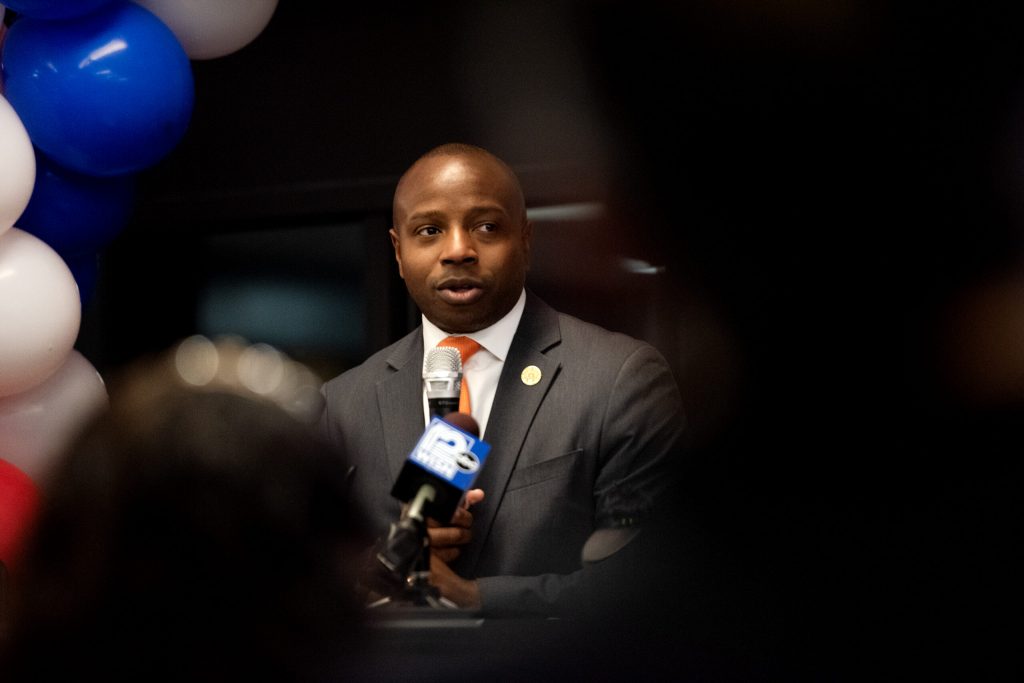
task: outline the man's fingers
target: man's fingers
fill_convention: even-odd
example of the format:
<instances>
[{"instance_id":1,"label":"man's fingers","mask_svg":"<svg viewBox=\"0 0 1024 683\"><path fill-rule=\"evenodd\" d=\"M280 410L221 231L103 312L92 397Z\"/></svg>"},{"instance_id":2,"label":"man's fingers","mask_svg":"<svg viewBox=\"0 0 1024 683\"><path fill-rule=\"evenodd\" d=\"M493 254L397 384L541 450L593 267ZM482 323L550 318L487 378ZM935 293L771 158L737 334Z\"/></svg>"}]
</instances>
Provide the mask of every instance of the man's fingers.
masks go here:
<instances>
[{"instance_id":1,"label":"man's fingers","mask_svg":"<svg viewBox=\"0 0 1024 683\"><path fill-rule=\"evenodd\" d=\"M426 524L428 529L439 528L445 526L452 526L468 528L472 525L473 515L464 508L459 508L455 513L450 521L447 525L443 525L434 519L427 517Z\"/></svg>"},{"instance_id":2,"label":"man's fingers","mask_svg":"<svg viewBox=\"0 0 1024 683\"><path fill-rule=\"evenodd\" d=\"M472 539L472 533L469 529L460 527L440 527L428 529L431 548L442 548L468 544Z\"/></svg>"},{"instance_id":3,"label":"man's fingers","mask_svg":"<svg viewBox=\"0 0 1024 683\"><path fill-rule=\"evenodd\" d=\"M467 508L482 501L485 496L483 489L472 489L467 491L464 497L463 506Z\"/></svg>"},{"instance_id":4,"label":"man's fingers","mask_svg":"<svg viewBox=\"0 0 1024 683\"><path fill-rule=\"evenodd\" d=\"M463 508L458 508L452 518L450 525L458 527L467 528L471 527L473 520L473 515L467 510Z\"/></svg>"},{"instance_id":5,"label":"man's fingers","mask_svg":"<svg viewBox=\"0 0 1024 683\"><path fill-rule=\"evenodd\" d=\"M451 563L462 553L458 547L446 547L448 548L432 549L432 556L446 563Z\"/></svg>"}]
</instances>

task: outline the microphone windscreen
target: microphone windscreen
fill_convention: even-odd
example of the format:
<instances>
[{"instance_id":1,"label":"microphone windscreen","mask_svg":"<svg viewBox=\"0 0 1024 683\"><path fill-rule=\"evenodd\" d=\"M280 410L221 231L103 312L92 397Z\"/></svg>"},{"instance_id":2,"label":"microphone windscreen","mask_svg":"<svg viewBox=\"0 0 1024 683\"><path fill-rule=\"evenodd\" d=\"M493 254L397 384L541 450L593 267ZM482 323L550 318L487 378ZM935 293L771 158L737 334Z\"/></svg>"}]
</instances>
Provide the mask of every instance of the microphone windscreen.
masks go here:
<instances>
[{"instance_id":1,"label":"microphone windscreen","mask_svg":"<svg viewBox=\"0 0 1024 683\"><path fill-rule=\"evenodd\" d=\"M477 422L471 415L459 412L450 412L443 417L444 421L478 438L480 434L479 426Z\"/></svg>"},{"instance_id":2,"label":"microphone windscreen","mask_svg":"<svg viewBox=\"0 0 1024 683\"><path fill-rule=\"evenodd\" d=\"M437 347L429 349L425 356L423 374L438 372L449 372L461 374L462 368L461 355L457 349L450 347Z\"/></svg>"}]
</instances>

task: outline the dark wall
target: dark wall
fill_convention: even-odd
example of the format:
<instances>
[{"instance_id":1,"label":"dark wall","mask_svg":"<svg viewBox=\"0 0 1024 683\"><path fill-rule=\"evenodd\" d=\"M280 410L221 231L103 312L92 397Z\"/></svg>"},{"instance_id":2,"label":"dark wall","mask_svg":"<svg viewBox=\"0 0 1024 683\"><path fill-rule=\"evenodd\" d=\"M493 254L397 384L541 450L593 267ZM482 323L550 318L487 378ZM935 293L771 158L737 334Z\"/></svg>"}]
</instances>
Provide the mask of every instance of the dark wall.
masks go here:
<instances>
[{"instance_id":1,"label":"dark wall","mask_svg":"<svg viewBox=\"0 0 1024 683\"><path fill-rule=\"evenodd\" d=\"M695 388L713 400L712 386L738 372L727 422L694 452L691 497L710 534L684 544L683 558L710 558L709 594L720 596L716 642L756 643L736 659L757 655L814 679L861 678L857 668L914 675L937 668L944 677L1000 677L1014 671L1011 615L1020 605L1013 551L1022 541L1020 440L1024 403L1022 249L1020 144L1024 80L1024 47L1017 36L1021 12L966 3L651 3L604 7L595 20L596 55L623 132L631 144L629 196L642 196L658 247L677 261L675 294L683 321L694 297L711 304L730 359ZM708 337L697 324L681 330L681 350Z\"/></svg>"},{"instance_id":2,"label":"dark wall","mask_svg":"<svg viewBox=\"0 0 1024 683\"><path fill-rule=\"evenodd\" d=\"M323 244L308 240L283 252L273 245L250 255L250 272L289 271L302 278L350 280L370 302L360 322L364 343L350 349L288 349L333 372L352 363L406 331L411 315L391 257L387 235L392 191L399 175L421 152L447 141L469 141L492 149L519 171L531 206L602 200L607 190L607 160L615 138L607 131L574 14L568 4L524 3L481 7L476 3L447 3L439 7L390 2L340 9L332 3L282 3L264 33L243 50L219 59L193 62L197 101L187 137L163 162L141 174L138 203L132 223L104 255L98 294L87 310L80 346L101 370L118 366L138 354L159 349L196 330L196 300L221 269L243 267L209 251L209 237L234 233L239 246L249 241L246 235L277 231L282 246L290 228L322 227ZM348 234L332 237L331 225ZM562 281L560 266L549 276Z\"/></svg>"}]
</instances>

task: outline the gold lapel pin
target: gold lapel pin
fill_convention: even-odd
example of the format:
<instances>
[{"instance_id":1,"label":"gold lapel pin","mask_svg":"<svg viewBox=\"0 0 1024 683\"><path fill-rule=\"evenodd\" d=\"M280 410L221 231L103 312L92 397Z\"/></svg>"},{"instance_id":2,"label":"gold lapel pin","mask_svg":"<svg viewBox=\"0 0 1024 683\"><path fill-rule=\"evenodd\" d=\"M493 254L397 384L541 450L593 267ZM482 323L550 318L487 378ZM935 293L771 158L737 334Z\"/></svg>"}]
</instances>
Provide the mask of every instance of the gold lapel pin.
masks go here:
<instances>
[{"instance_id":1,"label":"gold lapel pin","mask_svg":"<svg viewBox=\"0 0 1024 683\"><path fill-rule=\"evenodd\" d=\"M524 384L528 386L536 385L541 379L542 375L541 371L536 365L530 365L523 369L521 375L521 379Z\"/></svg>"}]
</instances>

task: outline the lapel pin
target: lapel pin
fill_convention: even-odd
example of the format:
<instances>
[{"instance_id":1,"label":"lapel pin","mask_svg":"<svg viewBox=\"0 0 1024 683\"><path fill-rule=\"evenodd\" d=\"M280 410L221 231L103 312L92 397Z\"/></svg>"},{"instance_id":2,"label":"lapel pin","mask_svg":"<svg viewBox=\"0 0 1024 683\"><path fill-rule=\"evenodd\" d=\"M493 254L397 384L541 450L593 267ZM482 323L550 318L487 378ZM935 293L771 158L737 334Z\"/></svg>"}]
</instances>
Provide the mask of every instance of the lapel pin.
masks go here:
<instances>
[{"instance_id":1,"label":"lapel pin","mask_svg":"<svg viewBox=\"0 0 1024 683\"><path fill-rule=\"evenodd\" d=\"M536 365L530 365L523 369L521 375L521 379L524 384L528 386L536 385L541 379L542 375L541 371Z\"/></svg>"}]
</instances>

